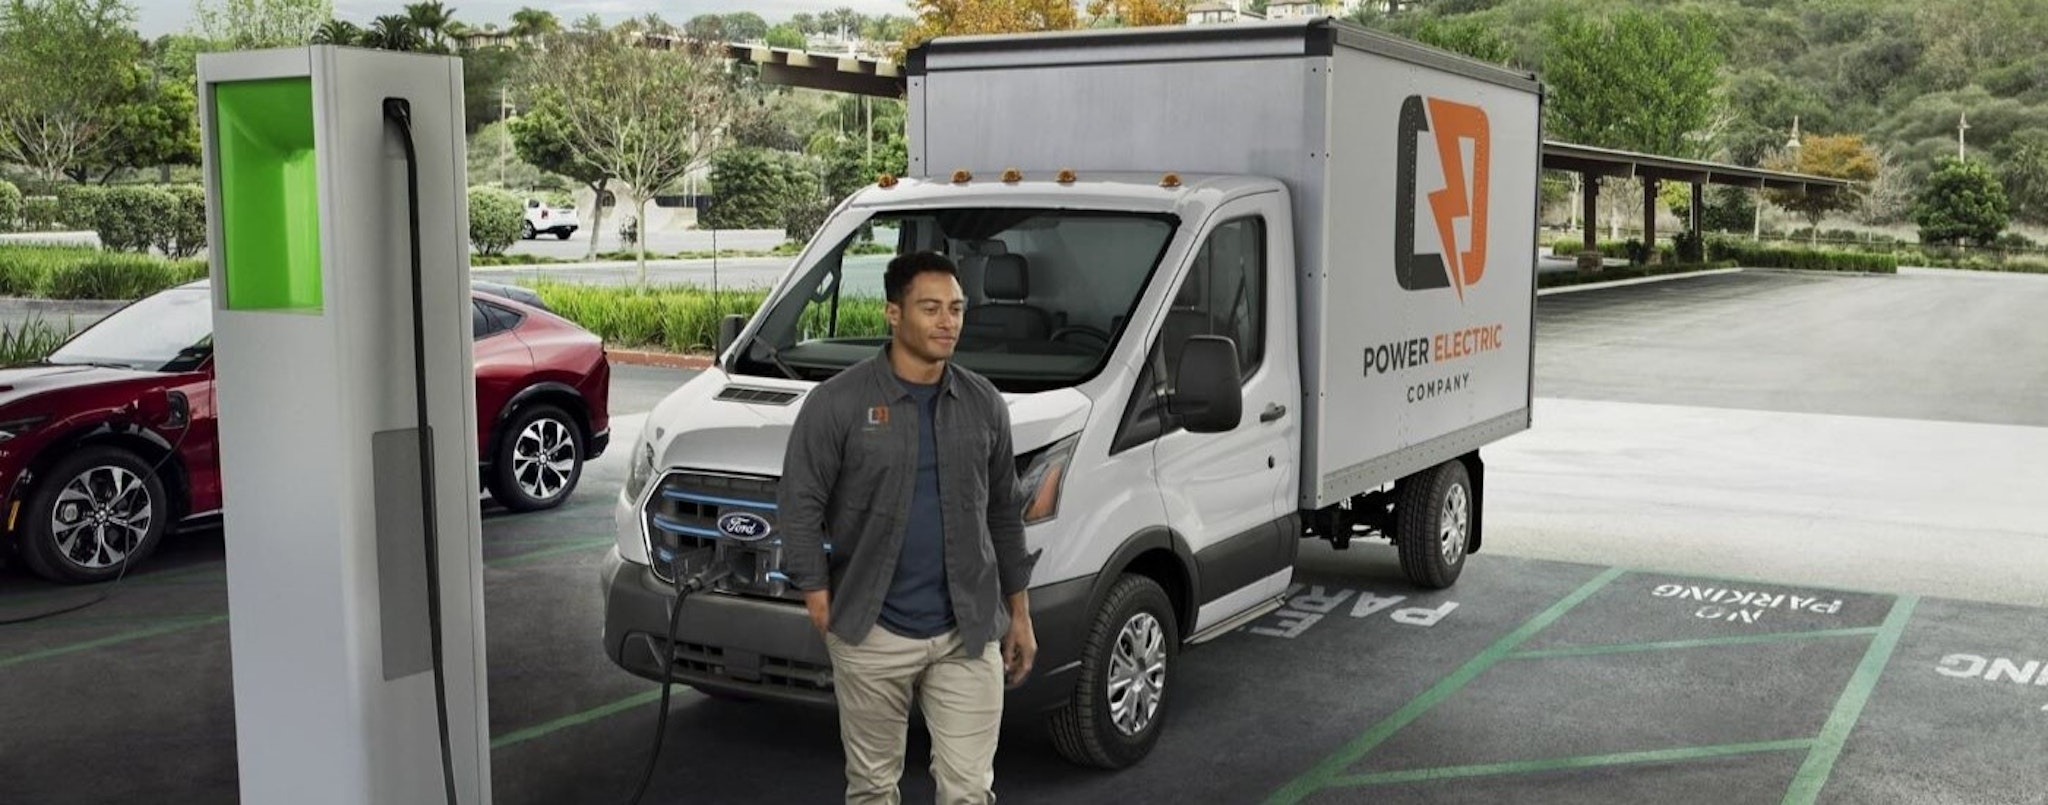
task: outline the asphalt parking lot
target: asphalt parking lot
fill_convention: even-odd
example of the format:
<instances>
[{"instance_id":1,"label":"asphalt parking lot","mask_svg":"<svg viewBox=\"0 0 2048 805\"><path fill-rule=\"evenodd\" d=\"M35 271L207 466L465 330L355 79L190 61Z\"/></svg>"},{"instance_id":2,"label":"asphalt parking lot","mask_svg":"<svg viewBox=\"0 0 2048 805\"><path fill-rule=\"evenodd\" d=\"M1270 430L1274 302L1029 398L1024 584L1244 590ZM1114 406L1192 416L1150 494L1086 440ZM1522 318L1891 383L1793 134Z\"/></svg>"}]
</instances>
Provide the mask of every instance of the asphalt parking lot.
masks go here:
<instances>
[{"instance_id":1,"label":"asphalt parking lot","mask_svg":"<svg viewBox=\"0 0 2048 805\"><path fill-rule=\"evenodd\" d=\"M2048 280L1911 273L1895 278L1815 277L1759 272L1545 296L1539 306L1537 427L1489 454L1488 544L1452 590L1420 593L1402 581L1392 552L1369 542L1341 551L1307 542L1290 606L1184 655L1175 672L1170 729L1145 764L1113 775L1063 764L1034 724L1008 725L997 765L998 792L1009 802L1647 802L2007 803L2047 801L2048 609L2042 609L2040 497L2048 367ZM220 534L182 534L102 605L0 633L0 799L25 802L235 801L235 761ZM620 802L631 792L653 730L656 686L618 670L598 652L597 570L610 544L609 497L623 479L623 450L592 465L571 505L539 515L488 515L484 529L495 796L502 803ZM840 785L836 724L829 712L715 700L678 689L655 795L668 802L834 801ZM682 374L620 367L614 385L615 428L624 435ZM11 570L0 571L0 618L76 599ZM905 801L931 801L914 729Z\"/></svg>"}]
</instances>

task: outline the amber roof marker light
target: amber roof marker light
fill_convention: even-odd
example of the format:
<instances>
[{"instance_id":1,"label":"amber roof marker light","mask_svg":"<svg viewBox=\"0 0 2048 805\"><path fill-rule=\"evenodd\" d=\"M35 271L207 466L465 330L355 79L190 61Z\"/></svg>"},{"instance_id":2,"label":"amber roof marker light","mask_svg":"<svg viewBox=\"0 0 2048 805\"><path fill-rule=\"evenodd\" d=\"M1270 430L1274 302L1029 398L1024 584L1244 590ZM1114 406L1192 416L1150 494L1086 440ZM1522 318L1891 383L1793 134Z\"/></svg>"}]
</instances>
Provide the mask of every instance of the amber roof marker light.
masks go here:
<instances>
[{"instance_id":1,"label":"amber roof marker light","mask_svg":"<svg viewBox=\"0 0 2048 805\"><path fill-rule=\"evenodd\" d=\"M951 178L952 183L957 184L964 184L972 181L973 177L971 173L964 169L958 169L953 172Z\"/></svg>"}]
</instances>

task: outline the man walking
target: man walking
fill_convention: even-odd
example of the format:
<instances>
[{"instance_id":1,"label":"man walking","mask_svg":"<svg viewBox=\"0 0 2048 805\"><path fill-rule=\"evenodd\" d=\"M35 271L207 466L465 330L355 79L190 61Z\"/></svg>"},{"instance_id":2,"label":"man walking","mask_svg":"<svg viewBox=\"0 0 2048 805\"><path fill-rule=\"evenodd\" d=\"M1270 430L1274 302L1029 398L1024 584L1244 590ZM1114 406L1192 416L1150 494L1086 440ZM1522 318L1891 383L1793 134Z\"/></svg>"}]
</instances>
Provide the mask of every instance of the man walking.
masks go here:
<instances>
[{"instance_id":1,"label":"man walking","mask_svg":"<svg viewBox=\"0 0 2048 805\"><path fill-rule=\"evenodd\" d=\"M993 767L1005 687L1019 684L1030 672L1037 648L1027 598L1031 561L1026 553L1008 408L989 380L951 363L966 304L954 264L943 255L926 252L895 257L885 272L886 309L893 339L880 354L842 372L810 392L793 427L777 494L789 572L830 652L844 748L848 803L898 803L910 704L916 695L932 738L932 771L942 803L993 803Z\"/></svg>"}]
</instances>

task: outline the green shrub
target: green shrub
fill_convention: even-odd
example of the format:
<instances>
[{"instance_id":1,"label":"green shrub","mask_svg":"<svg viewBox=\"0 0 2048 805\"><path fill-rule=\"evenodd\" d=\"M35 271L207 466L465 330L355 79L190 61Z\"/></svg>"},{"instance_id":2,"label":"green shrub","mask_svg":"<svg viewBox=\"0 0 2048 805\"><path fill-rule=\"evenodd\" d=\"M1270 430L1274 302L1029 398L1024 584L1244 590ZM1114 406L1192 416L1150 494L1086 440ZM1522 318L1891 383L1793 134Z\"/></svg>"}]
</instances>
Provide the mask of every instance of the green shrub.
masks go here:
<instances>
[{"instance_id":1,"label":"green shrub","mask_svg":"<svg viewBox=\"0 0 2048 805\"><path fill-rule=\"evenodd\" d=\"M478 252L485 255L499 255L520 239L523 216L523 206L519 198L506 191L485 187L473 187L468 192L470 242Z\"/></svg>"},{"instance_id":2,"label":"green shrub","mask_svg":"<svg viewBox=\"0 0 2048 805\"><path fill-rule=\"evenodd\" d=\"M61 346L71 333L70 329L57 327L37 318L32 318L17 327L0 326L0 366L16 366L40 361Z\"/></svg>"},{"instance_id":3,"label":"green shrub","mask_svg":"<svg viewBox=\"0 0 2048 805\"><path fill-rule=\"evenodd\" d=\"M832 203L820 200L794 203L784 210L783 228L786 239L802 244L809 241L822 226L834 207Z\"/></svg>"},{"instance_id":4,"label":"green shrub","mask_svg":"<svg viewBox=\"0 0 2048 805\"><path fill-rule=\"evenodd\" d=\"M1899 262L1896 255L1819 249L1764 247L1741 241L1718 239L1709 242L1709 259L1714 261L1731 260L1745 268L1778 268L1802 270L1883 273L1896 273Z\"/></svg>"},{"instance_id":5,"label":"green shrub","mask_svg":"<svg viewBox=\"0 0 2048 805\"><path fill-rule=\"evenodd\" d=\"M1705 258L1705 249L1704 240L1701 235L1688 231L1682 231L1673 237L1673 246L1676 262L1686 264L1695 264L1703 262Z\"/></svg>"},{"instance_id":6,"label":"green shrub","mask_svg":"<svg viewBox=\"0 0 2048 805\"><path fill-rule=\"evenodd\" d=\"M31 196L24 199L22 215L22 230L33 232L54 230L58 228L61 220L59 202L55 196Z\"/></svg>"},{"instance_id":7,"label":"green shrub","mask_svg":"<svg viewBox=\"0 0 2048 805\"><path fill-rule=\"evenodd\" d=\"M693 286L658 286L642 289L540 282L532 286L555 312L600 336L608 344L620 347L651 347L677 352L703 352L715 346L718 320L729 314L750 314L758 310L766 297L765 289L726 290L714 296L708 288ZM854 297L841 300L839 337L877 336L887 333L881 298ZM826 330L823 307L807 310L801 326L808 337L822 337Z\"/></svg>"},{"instance_id":8,"label":"green shrub","mask_svg":"<svg viewBox=\"0 0 2048 805\"><path fill-rule=\"evenodd\" d=\"M207 238L205 197L203 188L196 185L173 185L160 188L171 195L176 203L175 213L168 219L167 225L159 227L153 234L153 244L158 251L175 259L183 259L198 254L206 248Z\"/></svg>"},{"instance_id":9,"label":"green shrub","mask_svg":"<svg viewBox=\"0 0 2048 805\"><path fill-rule=\"evenodd\" d=\"M14 184L0 179L0 232L8 232L27 228L22 224L23 210L23 195Z\"/></svg>"},{"instance_id":10,"label":"green shrub","mask_svg":"<svg viewBox=\"0 0 2048 805\"><path fill-rule=\"evenodd\" d=\"M176 280L170 264L165 261L144 256L112 254L102 254L90 260L61 267L49 273L45 283L45 296L56 299L130 300L140 298L172 286Z\"/></svg>"},{"instance_id":11,"label":"green shrub","mask_svg":"<svg viewBox=\"0 0 2048 805\"><path fill-rule=\"evenodd\" d=\"M113 251L146 253L152 246L173 240L180 215L180 199L169 190L152 186L121 186L106 189L92 205L93 228L99 236L102 248Z\"/></svg>"},{"instance_id":12,"label":"green shrub","mask_svg":"<svg viewBox=\"0 0 2048 805\"><path fill-rule=\"evenodd\" d=\"M94 230L97 219L97 207L106 195L106 188L90 185L64 185L57 190L59 224L65 228L79 231Z\"/></svg>"}]
</instances>

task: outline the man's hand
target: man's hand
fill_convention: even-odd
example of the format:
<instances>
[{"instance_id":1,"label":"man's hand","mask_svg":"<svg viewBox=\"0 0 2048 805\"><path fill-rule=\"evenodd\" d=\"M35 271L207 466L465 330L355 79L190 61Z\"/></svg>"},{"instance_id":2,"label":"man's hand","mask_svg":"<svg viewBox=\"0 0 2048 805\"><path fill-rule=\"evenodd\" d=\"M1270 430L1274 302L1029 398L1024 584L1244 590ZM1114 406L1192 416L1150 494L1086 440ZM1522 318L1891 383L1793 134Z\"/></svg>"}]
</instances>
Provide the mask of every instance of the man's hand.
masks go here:
<instances>
[{"instance_id":1,"label":"man's hand","mask_svg":"<svg viewBox=\"0 0 2048 805\"><path fill-rule=\"evenodd\" d=\"M811 590L804 593L805 603L810 617L821 638L829 631L829 616L830 594L829 590Z\"/></svg>"},{"instance_id":2,"label":"man's hand","mask_svg":"<svg viewBox=\"0 0 2048 805\"><path fill-rule=\"evenodd\" d=\"M1010 627L1002 642L1003 656L1008 686L1012 688L1017 687L1027 678L1033 667L1038 648L1026 593L1019 592L1011 597L1011 620Z\"/></svg>"}]
</instances>

